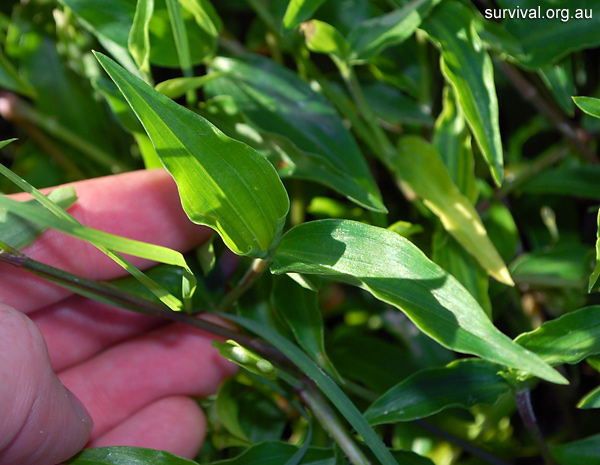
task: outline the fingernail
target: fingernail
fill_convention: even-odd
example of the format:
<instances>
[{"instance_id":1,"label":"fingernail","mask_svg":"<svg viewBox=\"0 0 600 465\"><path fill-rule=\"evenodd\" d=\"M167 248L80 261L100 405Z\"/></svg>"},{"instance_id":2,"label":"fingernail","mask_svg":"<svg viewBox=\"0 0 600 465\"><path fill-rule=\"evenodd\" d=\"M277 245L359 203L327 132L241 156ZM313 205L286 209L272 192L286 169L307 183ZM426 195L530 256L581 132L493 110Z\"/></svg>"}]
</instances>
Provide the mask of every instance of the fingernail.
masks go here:
<instances>
[{"instance_id":1,"label":"fingernail","mask_svg":"<svg viewBox=\"0 0 600 465\"><path fill-rule=\"evenodd\" d=\"M91 433L93 426L93 421L90 415L85 407L81 402L70 390L65 387L67 397L68 397L74 409L81 421L85 426L89 433Z\"/></svg>"}]
</instances>

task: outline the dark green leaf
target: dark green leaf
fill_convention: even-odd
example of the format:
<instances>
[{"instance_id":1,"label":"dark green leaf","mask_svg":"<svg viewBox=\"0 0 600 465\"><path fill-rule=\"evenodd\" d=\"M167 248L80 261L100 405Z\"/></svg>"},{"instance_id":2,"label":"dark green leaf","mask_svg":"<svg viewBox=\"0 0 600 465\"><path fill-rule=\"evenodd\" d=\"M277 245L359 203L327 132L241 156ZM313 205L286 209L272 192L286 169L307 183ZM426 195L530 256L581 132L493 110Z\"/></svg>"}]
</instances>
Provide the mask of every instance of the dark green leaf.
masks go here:
<instances>
[{"instance_id":1,"label":"dark green leaf","mask_svg":"<svg viewBox=\"0 0 600 465\"><path fill-rule=\"evenodd\" d=\"M283 19L283 27L289 30L293 29L310 18L314 12L318 9L325 0L290 0Z\"/></svg>"},{"instance_id":2,"label":"dark green leaf","mask_svg":"<svg viewBox=\"0 0 600 465\"><path fill-rule=\"evenodd\" d=\"M453 236L464 248L474 256L479 263L489 274L502 283L509 285L514 284L504 263L490 240L477 212L472 204L458 189L453 183L441 158L433 146L418 136L407 136L399 140L398 149L398 157L392 161L402 179L418 196L422 198L426 206L438 216L447 232Z\"/></svg>"},{"instance_id":3,"label":"dark green leaf","mask_svg":"<svg viewBox=\"0 0 600 465\"><path fill-rule=\"evenodd\" d=\"M556 446L551 449L552 457L561 465L600 465L600 434L598 434L584 439L561 445Z\"/></svg>"},{"instance_id":4,"label":"dark green leaf","mask_svg":"<svg viewBox=\"0 0 600 465\"><path fill-rule=\"evenodd\" d=\"M273 245L279 240L289 205L287 194L273 167L258 153L244 144L229 138L202 117L178 105L121 68L105 56L97 54L99 60L126 98L147 131L164 165L177 181L184 208L192 221L212 227L219 233L230 249L236 253L258 257L266 257Z\"/></svg>"},{"instance_id":5,"label":"dark green leaf","mask_svg":"<svg viewBox=\"0 0 600 465\"><path fill-rule=\"evenodd\" d=\"M306 223L295 227L285 235L273 258L272 271L277 274L289 272L326 275L363 287L377 298L400 309L425 333L447 348L460 352L473 354L494 362L525 371L552 382L565 383L564 378L529 351L525 351L496 329L476 301L454 278L432 262L414 245L396 233L357 222L336 220L325 220Z\"/></svg>"},{"instance_id":6,"label":"dark green leaf","mask_svg":"<svg viewBox=\"0 0 600 465\"><path fill-rule=\"evenodd\" d=\"M1 49L0 51L0 87L30 97L35 97L36 93L35 89L19 75L17 71L7 59Z\"/></svg>"},{"instance_id":7,"label":"dark green leaf","mask_svg":"<svg viewBox=\"0 0 600 465\"><path fill-rule=\"evenodd\" d=\"M370 406L364 415L368 422L373 425L403 421L408 421L429 416L450 407L457 407L468 408L480 404L493 404L503 395L510 391L510 387L503 376L499 374L503 367L482 360L468 359L454 362L443 368L438 368L422 370L391 389Z\"/></svg>"},{"instance_id":8,"label":"dark green leaf","mask_svg":"<svg viewBox=\"0 0 600 465\"><path fill-rule=\"evenodd\" d=\"M522 191L531 194L544 194L563 195L600 200L600 189L598 186L598 180L600 176L600 166L566 166L547 170L537 175L528 181L521 187Z\"/></svg>"},{"instance_id":9,"label":"dark green leaf","mask_svg":"<svg viewBox=\"0 0 600 465\"><path fill-rule=\"evenodd\" d=\"M574 364L592 355L600 354L600 306L589 306L545 323L535 330L521 335L514 341L536 354L547 363L552 365L569 364Z\"/></svg>"},{"instance_id":10,"label":"dark green leaf","mask_svg":"<svg viewBox=\"0 0 600 465\"><path fill-rule=\"evenodd\" d=\"M353 28L348 36L348 40L350 47L349 61L356 62L367 61L377 55L385 48L391 45L397 44L405 40L413 34L434 5L440 2L440 0L413 0L402 7L384 15L363 21Z\"/></svg>"},{"instance_id":11,"label":"dark green leaf","mask_svg":"<svg viewBox=\"0 0 600 465\"><path fill-rule=\"evenodd\" d=\"M26 220L6 211L3 207L0 207L0 240L6 243L16 249L21 249L33 243L47 228ZM65 210L76 202L77 198L74 187L63 187L54 190L48 194L48 198ZM34 207L44 210L44 207L35 200L31 200L26 202Z\"/></svg>"},{"instance_id":12,"label":"dark green leaf","mask_svg":"<svg viewBox=\"0 0 600 465\"><path fill-rule=\"evenodd\" d=\"M486 9L483 16L490 18L504 14L504 20L503 24L507 31L518 39L523 49L523 53L515 57L522 65L534 70L556 62L571 52L600 45L600 38L597 32L600 25L600 5L594 0L573 0L557 4L552 0L499 0L498 4L503 8ZM577 10L582 8L583 18L576 18ZM522 16L510 18L510 11L515 15L519 14ZM555 39L560 36L560 40Z\"/></svg>"},{"instance_id":13,"label":"dark green leaf","mask_svg":"<svg viewBox=\"0 0 600 465\"><path fill-rule=\"evenodd\" d=\"M112 446L114 447L93 448L84 450L74 457L64 463L71 465L146 465L150 464L155 465L197 465L197 463L188 459L176 456L170 453L163 451L142 448L121 446Z\"/></svg>"},{"instance_id":14,"label":"dark green leaf","mask_svg":"<svg viewBox=\"0 0 600 465\"><path fill-rule=\"evenodd\" d=\"M331 104L294 73L265 58L253 56L244 61L219 57L212 62L213 70L226 71L227 75L206 85L207 92L211 95L231 95L240 109L254 125L264 131L285 136L300 150L322 157L328 164L343 174L352 178L361 188L358 192L352 192L351 199L360 205L376 211L386 211L382 203L380 194L367 165L354 139Z\"/></svg>"},{"instance_id":15,"label":"dark green leaf","mask_svg":"<svg viewBox=\"0 0 600 465\"><path fill-rule=\"evenodd\" d=\"M212 465L282 465L294 455L298 449L297 447L280 442L268 442L254 446L235 458L216 462ZM335 458L332 449L322 449L310 448L300 463L303 465L336 465Z\"/></svg>"},{"instance_id":16,"label":"dark green leaf","mask_svg":"<svg viewBox=\"0 0 600 465\"><path fill-rule=\"evenodd\" d=\"M600 209L597 215L597 228L595 250L596 248L596 262L593 270L590 276L588 284L588 292L592 292L595 287L599 277L600 277Z\"/></svg>"},{"instance_id":17,"label":"dark green leaf","mask_svg":"<svg viewBox=\"0 0 600 465\"><path fill-rule=\"evenodd\" d=\"M379 81L374 82L366 83L362 86L364 95L366 100L373 111L378 118L392 125L400 125L404 123L422 124L430 126L434 123L430 113L430 109L418 103L390 85Z\"/></svg>"},{"instance_id":18,"label":"dark green leaf","mask_svg":"<svg viewBox=\"0 0 600 465\"><path fill-rule=\"evenodd\" d=\"M600 386L590 392L586 395L578 402L577 407L583 409L595 409L600 408Z\"/></svg>"},{"instance_id":19,"label":"dark green leaf","mask_svg":"<svg viewBox=\"0 0 600 465\"><path fill-rule=\"evenodd\" d=\"M557 102L568 115L574 116L574 105L572 97L575 93L575 86L571 59L567 59L562 62L539 69L538 73L548 88L552 93Z\"/></svg>"},{"instance_id":20,"label":"dark green leaf","mask_svg":"<svg viewBox=\"0 0 600 465\"><path fill-rule=\"evenodd\" d=\"M444 1L434 9L421 26L437 44L442 51L442 70L446 78L455 89L458 101L479 146L490 168L493 178L497 185L501 185L503 180L503 153L499 127L498 104L494 82L492 62L473 26L473 16L469 9L457 1Z\"/></svg>"}]
</instances>

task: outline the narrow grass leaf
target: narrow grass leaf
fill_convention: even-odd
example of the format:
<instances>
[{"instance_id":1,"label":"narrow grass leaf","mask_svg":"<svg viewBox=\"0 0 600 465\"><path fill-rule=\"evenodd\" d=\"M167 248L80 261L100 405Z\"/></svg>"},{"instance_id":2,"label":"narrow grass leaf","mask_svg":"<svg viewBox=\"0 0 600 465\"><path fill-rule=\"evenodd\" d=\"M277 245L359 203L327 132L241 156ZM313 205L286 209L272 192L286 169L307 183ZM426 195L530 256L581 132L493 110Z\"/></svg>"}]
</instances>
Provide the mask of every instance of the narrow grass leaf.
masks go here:
<instances>
[{"instance_id":1,"label":"narrow grass leaf","mask_svg":"<svg viewBox=\"0 0 600 465\"><path fill-rule=\"evenodd\" d=\"M256 56L250 56L242 60L218 57L211 63L212 70L228 72L225 76L206 85L206 92L211 96L228 95L233 98L238 107L249 120L262 131L282 135L291 141L299 150L323 157L340 172L346 174L360 187L360 191L352 194L349 198L360 205L375 211L386 211L381 199L381 195L364 158L356 142L332 104L324 97L316 92L296 74L267 58Z\"/></svg>"},{"instance_id":2,"label":"narrow grass leaf","mask_svg":"<svg viewBox=\"0 0 600 465\"><path fill-rule=\"evenodd\" d=\"M302 23L309 19L314 12L318 9L325 0L290 0L289 2L283 18L283 25L285 29L292 30Z\"/></svg>"},{"instance_id":3,"label":"narrow grass leaf","mask_svg":"<svg viewBox=\"0 0 600 465\"><path fill-rule=\"evenodd\" d=\"M451 407L469 408L479 404L493 405L503 395L511 391L510 387L503 376L499 374L502 367L484 360L468 359L455 361L445 367L422 370L392 388L384 394L368 408L364 415L371 425L394 423L400 421L409 421L426 417Z\"/></svg>"},{"instance_id":4,"label":"narrow grass leaf","mask_svg":"<svg viewBox=\"0 0 600 465\"><path fill-rule=\"evenodd\" d=\"M589 306L564 315L556 319L548 321L535 330L516 337L515 342L538 355L543 360L550 365L575 364L590 356L600 354L600 306Z\"/></svg>"},{"instance_id":5,"label":"narrow grass leaf","mask_svg":"<svg viewBox=\"0 0 600 465\"><path fill-rule=\"evenodd\" d=\"M441 50L441 65L443 73L455 90L459 103L490 170L495 183L500 186L503 180L503 153L499 125L498 102L496 94L491 60L474 28L472 14L468 8L457 1L450 0L440 3L423 23L422 27Z\"/></svg>"},{"instance_id":6,"label":"narrow grass leaf","mask_svg":"<svg viewBox=\"0 0 600 465\"><path fill-rule=\"evenodd\" d=\"M284 237L273 258L272 272L279 274L290 272L328 276L362 287L380 300L386 302L404 312L420 330L445 347L459 352L472 354L493 362L517 369L556 383L564 384L566 380L537 356L515 343L495 328L485 313L474 299L457 280L427 258L419 249L406 239L394 232L357 222L341 220L323 220L305 223L291 229Z\"/></svg>"},{"instance_id":7,"label":"narrow grass leaf","mask_svg":"<svg viewBox=\"0 0 600 465\"><path fill-rule=\"evenodd\" d=\"M154 0L138 0L135 15L128 39L128 48L140 71L144 76L148 76L150 72L150 46L149 25L154 9Z\"/></svg>"},{"instance_id":8,"label":"narrow grass leaf","mask_svg":"<svg viewBox=\"0 0 600 465\"><path fill-rule=\"evenodd\" d=\"M97 53L97 58L117 85L142 123L153 143L165 167L177 181L184 209L193 222L207 225L215 229L233 252L258 258L264 258L279 240L289 207L287 194L275 170L267 160L247 145L229 138L201 116L177 104L136 78L103 55Z\"/></svg>"},{"instance_id":9,"label":"narrow grass leaf","mask_svg":"<svg viewBox=\"0 0 600 465\"><path fill-rule=\"evenodd\" d=\"M196 90L215 79L219 78L225 73L215 72L203 76L193 77L186 77L174 78L160 83L155 86L155 90L172 99L176 99L184 96L187 92Z\"/></svg>"},{"instance_id":10,"label":"narrow grass leaf","mask_svg":"<svg viewBox=\"0 0 600 465\"><path fill-rule=\"evenodd\" d=\"M447 232L453 236L466 250L472 254L483 268L498 281L508 285L514 285L507 268L487 234L479 216L472 203L462 194L451 180L445 165L433 146L420 137L416 136L407 136L400 140L398 146L398 157L392 161L400 176L424 202L426 206L438 216Z\"/></svg>"},{"instance_id":11,"label":"narrow grass leaf","mask_svg":"<svg viewBox=\"0 0 600 465\"><path fill-rule=\"evenodd\" d=\"M600 118L600 99L591 97L583 97L580 96L576 97L572 97L576 105L583 111L588 114L597 118Z\"/></svg>"},{"instance_id":12,"label":"narrow grass leaf","mask_svg":"<svg viewBox=\"0 0 600 465\"><path fill-rule=\"evenodd\" d=\"M209 0L178 0L181 6L193 15L198 25L212 36L216 38L219 34L223 27L222 21L221 20L213 6Z\"/></svg>"},{"instance_id":13,"label":"narrow grass leaf","mask_svg":"<svg viewBox=\"0 0 600 465\"><path fill-rule=\"evenodd\" d=\"M190 46L187 33L186 26L184 23L180 6L178 0L166 0L167 8L175 42L178 57L184 76L189 77L193 76L192 65L192 61L190 51Z\"/></svg>"},{"instance_id":14,"label":"narrow grass leaf","mask_svg":"<svg viewBox=\"0 0 600 465\"><path fill-rule=\"evenodd\" d=\"M316 383L323 393L346 419L355 430L364 440L366 444L382 465L397 465L396 461L379 437L369 425L356 407L331 378L310 359L304 352L291 342L273 330L245 317L229 314L218 314L223 318L228 319L263 338L282 352L304 373Z\"/></svg>"},{"instance_id":15,"label":"narrow grass leaf","mask_svg":"<svg viewBox=\"0 0 600 465\"><path fill-rule=\"evenodd\" d=\"M581 399L577 404L577 408L584 409L595 409L600 408L600 386L590 392Z\"/></svg>"},{"instance_id":16,"label":"narrow grass leaf","mask_svg":"<svg viewBox=\"0 0 600 465\"><path fill-rule=\"evenodd\" d=\"M401 7L389 13L363 21L351 30L347 38L350 46L349 61L356 63L367 61L377 55L387 47L401 42L412 36L432 7L442 0L412 0Z\"/></svg>"}]
</instances>

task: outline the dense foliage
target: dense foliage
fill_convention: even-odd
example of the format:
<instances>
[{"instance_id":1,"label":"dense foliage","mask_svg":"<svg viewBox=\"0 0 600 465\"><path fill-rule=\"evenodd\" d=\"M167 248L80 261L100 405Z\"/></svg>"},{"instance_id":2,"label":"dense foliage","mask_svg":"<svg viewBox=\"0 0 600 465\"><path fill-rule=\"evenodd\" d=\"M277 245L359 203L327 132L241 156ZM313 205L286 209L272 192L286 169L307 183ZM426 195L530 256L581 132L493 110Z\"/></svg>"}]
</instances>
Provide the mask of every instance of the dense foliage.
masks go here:
<instances>
[{"instance_id":1,"label":"dense foliage","mask_svg":"<svg viewBox=\"0 0 600 465\"><path fill-rule=\"evenodd\" d=\"M600 426L594 409L600 407L600 302L597 296L597 203L600 199L600 169L595 138L600 131L599 0L226 0L9 0L0 4L0 111L3 117L0 190L7 193L25 189L38 200L25 205L0 195L0 244L9 260L48 226L95 243L137 277L118 282L122 295L46 266L45 277L66 280L71 289L102 301L195 323L198 312L216 312L238 329L224 331L229 341L216 344L223 356L245 367L212 398L198 400L208 414L211 432L197 459L198 463L241 464L538 464L600 464ZM64 209L74 202L76 193L57 189L48 199L34 189L123 171L164 166L178 182L182 203L191 221L212 227L219 235L188 256L81 227ZM193 464L163 452L129 448L90 449L71 460L71 464L120 463ZM143 256L163 263L145 275L114 252ZM221 258L232 252L241 256L236 273L228 279L221 269Z\"/></svg>"}]
</instances>

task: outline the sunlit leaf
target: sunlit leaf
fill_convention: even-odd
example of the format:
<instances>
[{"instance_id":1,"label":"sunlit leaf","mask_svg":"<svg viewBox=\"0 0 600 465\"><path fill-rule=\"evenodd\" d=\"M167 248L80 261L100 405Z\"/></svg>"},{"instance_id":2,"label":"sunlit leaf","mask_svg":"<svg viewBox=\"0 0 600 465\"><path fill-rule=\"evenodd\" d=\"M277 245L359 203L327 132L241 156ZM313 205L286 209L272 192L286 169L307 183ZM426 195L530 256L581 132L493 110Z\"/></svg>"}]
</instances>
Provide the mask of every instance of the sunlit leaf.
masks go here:
<instances>
[{"instance_id":1,"label":"sunlit leaf","mask_svg":"<svg viewBox=\"0 0 600 465\"><path fill-rule=\"evenodd\" d=\"M293 29L301 23L309 19L314 12L318 9L325 0L290 0L287 7L283 20L283 27L289 30Z\"/></svg>"},{"instance_id":2,"label":"sunlit leaf","mask_svg":"<svg viewBox=\"0 0 600 465\"><path fill-rule=\"evenodd\" d=\"M588 284L588 292L592 292L595 287L599 277L600 277L600 210L597 215L597 228L595 250L596 248L596 262L593 270L590 276Z\"/></svg>"},{"instance_id":3,"label":"sunlit leaf","mask_svg":"<svg viewBox=\"0 0 600 465\"><path fill-rule=\"evenodd\" d=\"M349 51L349 44L341 33L331 25L322 21L316 20L312 20L302 24L300 28L304 35L307 47L311 52L334 55L341 60L345 60Z\"/></svg>"},{"instance_id":4,"label":"sunlit leaf","mask_svg":"<svg viewBox=\"0 0 600 465\"><path fill-rule=\"evenodd\" d=\"M583 409L595 409L600 408L600 386L590 392L586 395L578 402L577 407Z\"/></svg>"},{"instance_id":5,"label":"sunlit leaf","mask_svg":"<svg viewBox=\"0 0 600 465\"><path fill-rule=\"evenodd\" d=\"M590 115L595 117L600 118L600 99L591 97L573 97L573 100L578 107L586 113Z\"/></svg>"},{"instance_id":6,"label":"sunlit leaf","mask_svg":"<svg viewBox=\"0 0 600 465\"><path fill-rule=\"evenodd\" d=\"M97 54L99 60L121 91L146 129L164 165L177 182L185 211L193 222L210 226L218 232L230 249L236 253L256 257L265 257L280 237L289 206L287 194L271 164L254 150L242 143L229 138L199 115L178 105L127 72L103 55Z\"/></svg>"},{"instance_id":7,"label":"sunlit leaf","mask_svg":"<svg viewBox=\"0 0 600 465\"><path fill-rule=\"evenodd\" d=\"M510 391L510 387L503 376L499 374L501 367L483 360L471 359L454 361L446 367L422 370L389 390L368 408L364 415L368 422L373 425L403 421L408 421L429 416L450 407L457 407L468 408L480 404L493 404L503 395Z\"/></svg>"},{"instance_id":8,"label":"sunlit leaf","mask_svg":"<svg viewBox=\"0 0 600 465\"><path fill-rule=\"evenodd\" d=\"M128 39L128 48L138 67L145 76L150 72L150 47L149 26L154 8L154 0L141 0L137 2L136 11Z\"/></svg>"},{"instance_id":9,"label":"sunlit leaf","mask_svg":"<svg viewBox=\"0 0 600 465\"><path fill-rule=\"evenodd\" d=\"M403 311L416 325L419 329L444 346L458 352L474 354L490 361L525 371L553 382L564 383L564 378L541 361L537 356L517 345L495 328L485 313L470 294L454 278L431 261L412 243L394 232L357 222L338 220L321 220L302 224L291 229L284 237L273 258L272 271L277 274L295 272L328 276L362 287L379 299Z\"/></svg>"},{"instance_id":10,"label":"sunlit leaf","mask_svg":"<svg viewBox=\"0 0 600 465\"><path fill-rule=\"evenodd\" d=\"M515 341L537 355L547 363L552 365L569 364L574 364L592 355L600 354L600 306L589 306L564 315L556 319L548 321L535 330L527 333L521 334Z\"/></svg>"},{"instance_id":11,"label":"sunlit leaf","mask_svg":"<svg viewBox=\"0 0 600 465\"><path fill-rule=\"evenodd\" d=\"M457 1L445 1L438 5L422 24L422 28L428 33L441 50L442 71L456 92L457 98L473 134L489 167L495 183L501 186L503 179L503 153L499 127L498 104L494 81L492 62L473 26L473 18L469 9Z\"/></svg>"},{"instance_id":12,"label":"sunlit leaf","mask_svg":"<svg viewBox=\"0 0 600 465\"><path fill-rule=\"evenodd\" d=\"M210 64L214 70L227 72L227 75L206 85L206 90L211 96L230 95L247 118L262 131L284 136L292 142L298 149L325 159L326 163L353 180L361 188L359 192L353 192L351 199L360 205L375 211L386 211L378 189L356 142L331 103L315 91L294 73L270 60L255 55L243 60L218 57Z\"/></svg>"},{"instance_id":13,"label":"sunlit leaf","mask_svg":"<svg viewBox=\"0 0 600 465\"><path fill-rule=\"evenodd\" d=\"M233 340L229 340L225 342L216 341L213 341L213 346L217 348L219 352L223 357L253 373L272 379L276 379L276 371L272 364L267 360L242 346Z\"/></svg>"},{"instance_id":14,"label":"sunlit leaf","mask_svg":"<svg viewBox=\"0 0 600 465\"><path fill-rule=\"evenodd\" d=\"M194 77L186 77L174 78L160 83L156 85L155 89L171 99L176 99L186 94L187 91L199 89L207 83L222 76L222 73L217 72L206 75Z\"/></svg>"},{"instance_id":15,"label":"sunlit leaf","mask_svg":"<svg viewBox=\"0 0 600 465\"><path fill-rule=\"evenodd\" d=\"M410 187L440 219L445 229L468 251L474 256L482 267L492 276L499 281L509 285L514 284L504 263L490 240L477 212L472 204L458 189L453 183L442 160L431 144L416 136L406 136L399 141L398 156L393 162L400 176Z\"/></svg>"}]
</instances>

